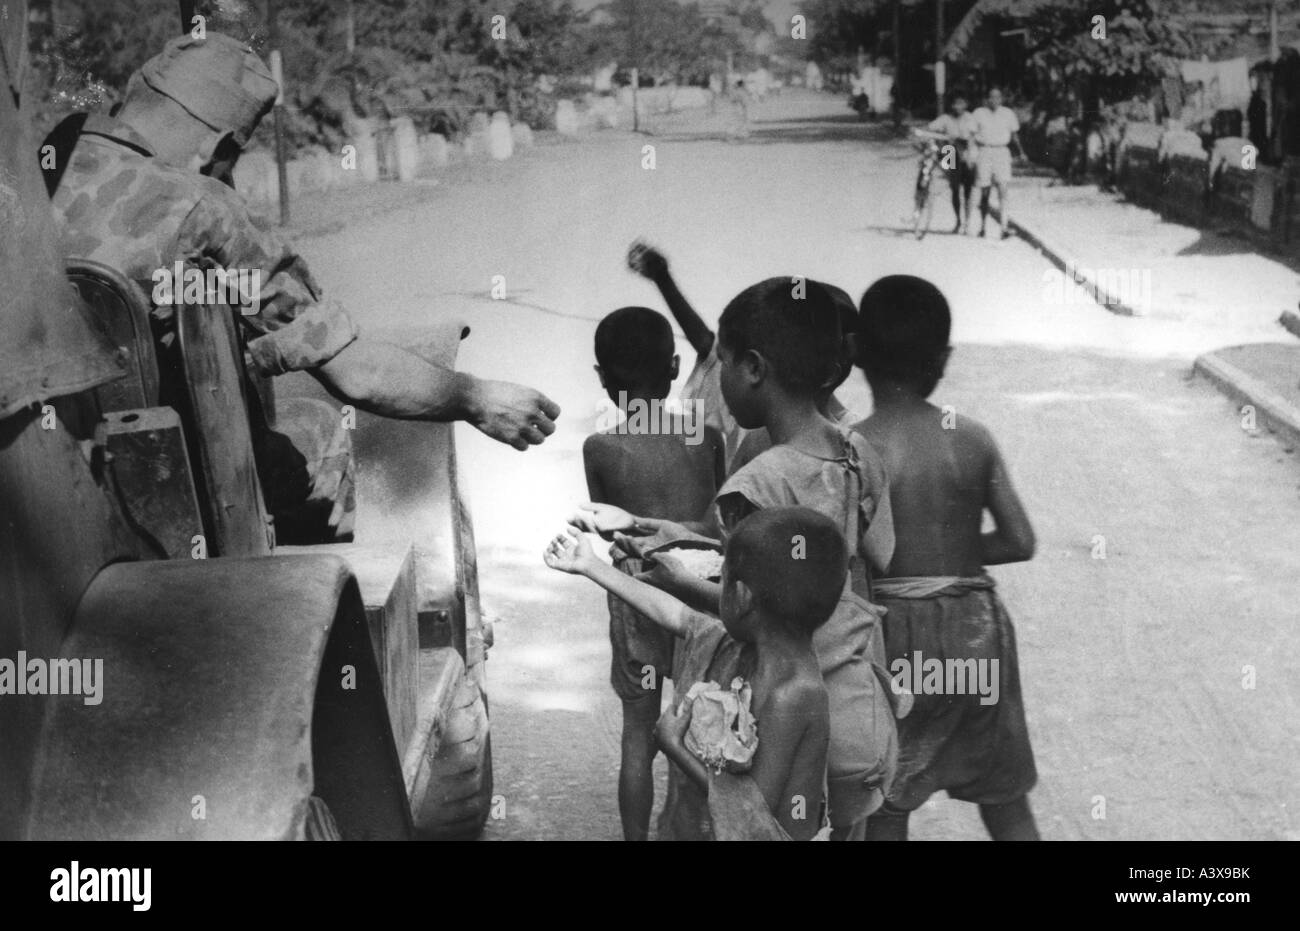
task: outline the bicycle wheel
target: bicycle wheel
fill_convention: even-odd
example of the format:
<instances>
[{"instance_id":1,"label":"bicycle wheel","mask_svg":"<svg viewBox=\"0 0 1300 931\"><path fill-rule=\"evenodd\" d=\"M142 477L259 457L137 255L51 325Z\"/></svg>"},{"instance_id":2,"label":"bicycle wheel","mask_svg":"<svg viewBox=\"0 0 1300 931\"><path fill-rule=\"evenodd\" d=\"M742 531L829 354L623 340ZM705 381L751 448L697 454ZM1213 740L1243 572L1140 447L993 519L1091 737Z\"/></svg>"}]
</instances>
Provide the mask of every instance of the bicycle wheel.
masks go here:
<instances>
[{"instance_id":1,"label":"bicycle wheel","mask_svg":"<svg viewBox=\"0 0 1300 931\"><path fill-rule=\"evenodd\" d=\"M914 234L918 240L923 239L928 231L932 217L934 200L932 193L932 184L928 182L916 192L916 207L914 221Z\"/></svg>"}]
</instances>

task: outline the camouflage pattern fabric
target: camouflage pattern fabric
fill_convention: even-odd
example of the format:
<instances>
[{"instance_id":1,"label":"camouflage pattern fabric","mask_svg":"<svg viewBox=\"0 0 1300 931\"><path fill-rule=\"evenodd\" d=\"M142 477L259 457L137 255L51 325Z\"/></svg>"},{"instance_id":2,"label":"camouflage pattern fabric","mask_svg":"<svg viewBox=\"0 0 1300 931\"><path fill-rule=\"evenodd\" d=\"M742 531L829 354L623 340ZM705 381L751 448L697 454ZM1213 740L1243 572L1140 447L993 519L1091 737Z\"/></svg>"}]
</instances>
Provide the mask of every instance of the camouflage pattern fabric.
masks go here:
<instances>
[{"instance_id":1,"label":"camouflage pattern fabric","mask_svg":"<svg viewBox=\"0 0 1300 931\"><path fill-rule=\"evenodd\" d=\"M353 454L352 435L339 411L327 401L304 398L285 398L277 403L277 424L269 438L282 440L289 448L266 458L271 460L264 468L259 460L259 473L268 510L274 518L277 544L296 545L330 542L345 542L353 539L356 507L355 458Z\"/></svg>"},{"instance_id":2,"label":"camouflage pattern fabric","mask_svg":"<svg viewBox=\"0 0 1300 931\"><path fill-rule=\"evenodd\" d=\"M254 314L231 310L245 331L247 360L256 371L267 376L314 368L330 360L359 335L356 326L340 305L324 298L302 259L275 233L258 228L238 194L214 179L169 167L153 157L146 141L126 123L93 114L87 118L52 199L65 256L96 260L119 270L152 296L156 270L172 270L178 261L194 267L258 272L261 298ZM311 543L350 539L355 508L354 471L350 437L338 412L325 402L281 401L275 434L255 433L255 456L267 506L275 519L279 543ZM154 306L156 333L165 351L173 339L176 305Z\"/></svg>"},{"instance_id":3,"label":"camouflage pattern fabric","mask_svg":"<svg viewBox=\"0 0 1300 931\"><path fill-rule=\"evenodd\" d=\"M274 232L258 229L239 195L216 180L167 166L153 157L146 140L125 123L97 114L88 118L52 201L60 225L65 256L97 260L120 270L152 296L155 270L172 268L176 261L260 273L260 308L250 316L235 312L242 326L248 327L248 349L256 369L266 375L313 368L327 362L357 337L357 327L339 304L324 298L301 257ZM165 326L177 307L155 306L155 318Z\"/></svg>"}]
</instances>

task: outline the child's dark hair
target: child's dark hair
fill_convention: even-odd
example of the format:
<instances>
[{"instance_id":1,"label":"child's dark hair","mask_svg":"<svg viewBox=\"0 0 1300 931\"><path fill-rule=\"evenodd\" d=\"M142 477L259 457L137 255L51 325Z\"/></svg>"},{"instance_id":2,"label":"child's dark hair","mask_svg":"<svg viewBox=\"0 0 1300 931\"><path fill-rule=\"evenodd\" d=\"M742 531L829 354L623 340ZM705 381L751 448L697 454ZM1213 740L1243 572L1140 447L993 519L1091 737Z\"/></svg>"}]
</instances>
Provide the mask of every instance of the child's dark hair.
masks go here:
<instances>
[{"instance_id":1,"label":"child's dark hair","mask_svg":"<svg viewBox=\"0 0 1300 931\"><path fill-rule=\"evenodd\" d=\"M949 349L951 318L948 303L939 289L926 280L911 275L892 275L879 279L863 294L860 316L858 362L869 379L887 380L907 385L925 398L931 394L942 376Z\"/></svg>"},{"instance_id":2,"label":"child's dark hair","mask_svg":"<svg viewBox=\"0 0 1300 931\"><path fill-rule=\"evenodd\" d=\"M836 308L841 335L840 370L827 389L833 390L841 385L848 377L856 360L859 323L858 309L850 295L842 289L825 282L818 282L829 294Z\"/></svg>"},{"instance_id":3,"label":"child's dark hair","mask_svg":"<svg viewBox=\"0 0 1300 931\"><path fill-rule=\"evenodd\" d=\"M670 384L674 349L674 339L671 325L662 314L645 307L631 306L616 309L601 320L595 331L595 356L612 390L645 389Z\"/></svg>"},{"instance_id":4,"label":"child's dark hair","mask_svg":"<svg viewBox=\"0 0 1300 931\"><path fill-rule=\"evenodd\" d=\"M720 344L735 355L754 350L768 362L778 383L790 390L814 393L827 386L839 374L836 362L842 340L838 317L833 298L825 286L808 279L779 277L768 279L745 289L728 304L719 321L718 337Z\"/></svg>"},{"instance_id":5,"label":"child's dark hair","mask_svg":"<svg viewBox=\"0 0 1300 931\"><path fill-rule=\"evenodd\" d=\"M740 522L729 536L725 552L725 560L731 579L743 582L752 591L759 606L787 622L793 631L809 635L829 618L842 594L848 569L848 555L841 528L826 516L806 507L783 507L756 511Z\"/></svg>"}]
</instances>

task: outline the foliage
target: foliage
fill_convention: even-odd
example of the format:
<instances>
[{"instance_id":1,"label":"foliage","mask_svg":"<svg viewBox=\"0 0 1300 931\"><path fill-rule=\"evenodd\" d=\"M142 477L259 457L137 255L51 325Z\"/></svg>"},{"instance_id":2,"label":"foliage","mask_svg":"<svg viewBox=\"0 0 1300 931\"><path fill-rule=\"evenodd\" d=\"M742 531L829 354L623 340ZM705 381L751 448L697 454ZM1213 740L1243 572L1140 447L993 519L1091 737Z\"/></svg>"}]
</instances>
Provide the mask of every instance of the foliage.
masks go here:
<instances>
[{"instance_id":1,"label":"foliage","mask_svg":"<svg viewBox=\"0 0 1300 931\"><path fill-rule=\"evenodd\" d=\"M1217 45L1197 38L1191 30L1163 14L1159 0L1096 0L1084 10L1068 0L1052 0L1037 7L1026 21L1030 38L1027 63L1045 94L1068 112L1080 106L1087 112L1149 92L1175 68L1177 61L1216 53ZM1095 16L1104 16L1105 39L1094 37Z\"/></svg>"},{"instance_id":2,"label":"foliage","mask_svg":"<svg viewBox=\"0 0 1300 931\"><path fill-rule=\"evenodd\" d=\"M816 0L809 15L810 31L810 57L815 61L834 70L847 69L856 61L857 48L874 49L880 33L892 28L893 0Z\"/></svg>"},{"instance_id":3,"label":"foliage","mask_svg":"<svg viewBox=\"0 0 1300 931\"><path fill-rule=\"evenodd\" d=\"M1190 57L1196 50L1188 31L1157 15L1151 0L1098 0L1083 10L1076 4L1063 1L1041 5L1026 22L1031 38L1029 64L1050 82L1091 83L1109 100L1131 95L1138 87L1157 83L1168 72L1171 62ZM1104 16L1105 39L1093 38L1094 16Z\"/></svg>"},{"instance_id":4,"label":"foliage","mask_svg":"<svg viewBox=\"0 0 1300 931\"><path fill-rule=\"evenodd\" d=\"M707 83L709 75L724 72L729 54L735 69L744 70L763 64L758 37L772 34L773 28L759 4L752 2L733 2L723 17L706 17L698 3L683 4L672 0L610 0L598 8L604 19L594 28L594 39L608 61L618 60L627 70L634 66L657 83Z\"/></svg>"},{"instance_id":5,"label":"foliage","mask_svg":"<svg viewBox=\"0 0 1300 931\"><path fill-rule=\"evenodd\" d=\"M515 118L543 120L554 105L537 86L541 76L563 77L588 72L593 57L592 32L572 0L357 0L353 3L355 52L345 50L347 5L341 0L279 0L279 20L292 144L332 142L350 116L409 114L423 127L453 134L464 129L473 110L504 108ZM116 100L131 73L182 28L177 0L45 0L54 28L33 37L34 80L49 123L72 109L93 109ZM206 15L208 28L237 35L265 55L269 41L263 0L198 0L195 11ZM505 39L494 37L494 16L505 16Z\"/></svg>"}]
</instances>

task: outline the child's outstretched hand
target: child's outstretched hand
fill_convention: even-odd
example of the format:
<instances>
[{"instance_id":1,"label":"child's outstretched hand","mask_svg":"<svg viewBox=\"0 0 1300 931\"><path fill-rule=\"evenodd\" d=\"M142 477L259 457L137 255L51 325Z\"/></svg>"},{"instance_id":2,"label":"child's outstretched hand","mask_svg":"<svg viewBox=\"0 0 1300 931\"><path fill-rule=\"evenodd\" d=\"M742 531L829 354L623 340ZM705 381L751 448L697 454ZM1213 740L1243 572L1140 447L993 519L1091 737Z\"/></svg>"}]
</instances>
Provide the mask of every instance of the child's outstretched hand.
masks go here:
<instances>
[{"instance_id":1,"label":"child's outstretched hand","mask_svg":"<svg viewBox=\"0 0 1300 931\"><path fill-rule=\"evenodd\" d=\"M647 279L654 280L665 274L668 269L668 263L662 253L642 240L638 240L628 249L627 262L630 269Z\"/></svg>"},{"instance_id":2,"label":"child's outstretched hand","mask_svg":"<svg viewBox=\"0 0 1300 931\"><path fill-rule=\"evenodd\" d=\"M552 569L573 574L582 574L588 567L596 562L596 557L585 535L581 533L576 533L571 529L567 529L556 536L544 551L543 558L546 565Z\"/></svg>"},{"instance_id":3,"label":"child's outstretched hand","mask_svg":"<svg viewBox=\"0 0 1300 931\"><path fill-rule=\"evenodd\" d=\"M654 532L654 528L645 526L633 515L621 508L610 504L584 502L569 519L569 524L580 531L598 534L607 540L612 540L614 533L626 533L641 534Z\"/></svg>"}]
</instances>

